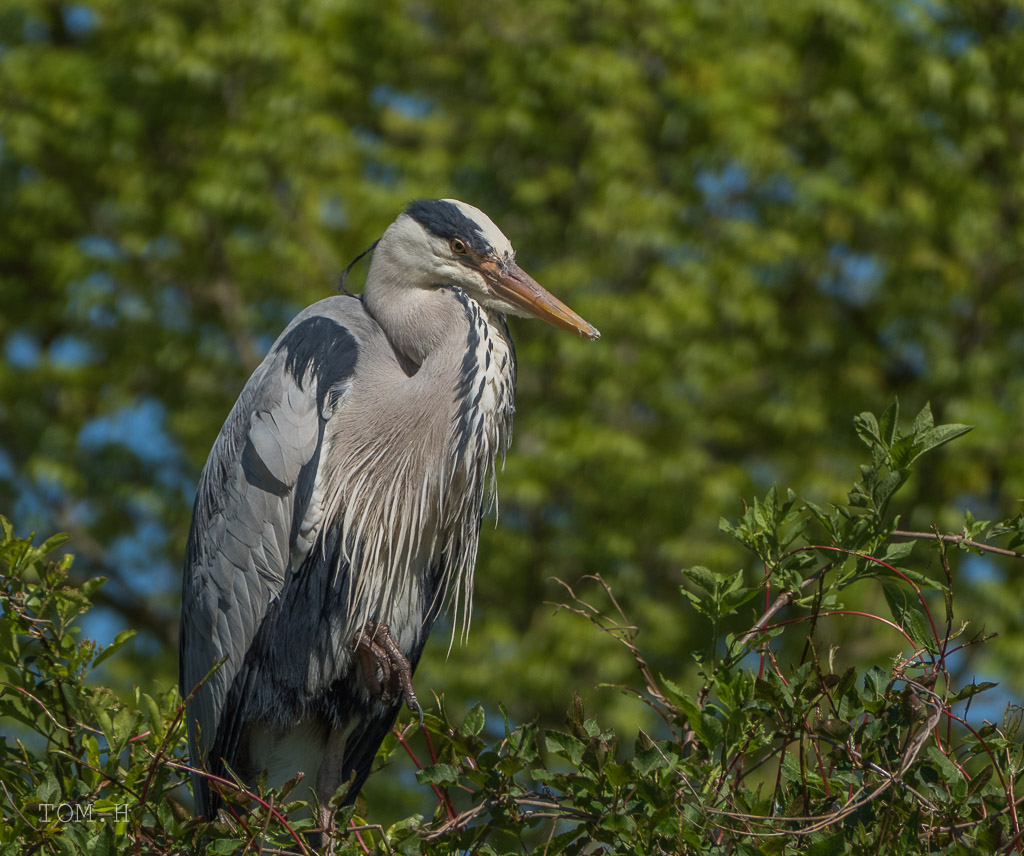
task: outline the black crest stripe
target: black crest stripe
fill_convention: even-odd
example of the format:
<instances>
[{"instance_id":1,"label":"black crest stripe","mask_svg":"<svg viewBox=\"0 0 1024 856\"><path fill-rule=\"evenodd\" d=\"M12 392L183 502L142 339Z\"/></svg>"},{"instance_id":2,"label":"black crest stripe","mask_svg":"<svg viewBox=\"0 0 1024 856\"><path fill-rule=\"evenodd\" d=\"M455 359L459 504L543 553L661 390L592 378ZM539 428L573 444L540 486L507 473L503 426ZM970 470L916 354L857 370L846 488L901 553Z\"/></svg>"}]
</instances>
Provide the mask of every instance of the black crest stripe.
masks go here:
<instances>
[{"instance_id":1,"label":"black crest stripe","mask_svg":"<svg viewBox=\"0 0 1024 856\"><path fill-rule=\"evenodd\" d=\"M455 204L442 200L416 200L409 204L405 212L431 233L445 240L460 239L478 253L485 254L492 251L492 247L483 235L479 225L475 221L468 217Z\"/></svg>"}]
</instances>

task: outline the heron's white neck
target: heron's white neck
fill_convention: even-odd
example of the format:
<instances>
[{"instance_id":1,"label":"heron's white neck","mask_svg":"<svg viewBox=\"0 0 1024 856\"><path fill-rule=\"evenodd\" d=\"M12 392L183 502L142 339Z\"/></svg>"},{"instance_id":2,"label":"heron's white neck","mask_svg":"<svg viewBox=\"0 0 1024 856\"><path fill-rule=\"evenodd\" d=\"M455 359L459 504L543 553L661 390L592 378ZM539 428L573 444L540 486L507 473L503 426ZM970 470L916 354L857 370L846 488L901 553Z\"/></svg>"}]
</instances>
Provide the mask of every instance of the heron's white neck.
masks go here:
<instances>
[{"instance_id":1,"label":"heron's white neck","mask_svg":"<svg viewBox=\"0 0 1024 856\"><path fill-rule=\"evenodd\" d=\"M421 366L430 354L446 346L455 351L453 337L458 337L464 344L466 326L464 305L451 290L432 280L410 254L408 240L394 240L390 234L397 224L393 224L382 238L374 252L368 274L363 299L367 311L378 323L398 353L413 364L414 370Z\"/></svg>"}]
</instances>

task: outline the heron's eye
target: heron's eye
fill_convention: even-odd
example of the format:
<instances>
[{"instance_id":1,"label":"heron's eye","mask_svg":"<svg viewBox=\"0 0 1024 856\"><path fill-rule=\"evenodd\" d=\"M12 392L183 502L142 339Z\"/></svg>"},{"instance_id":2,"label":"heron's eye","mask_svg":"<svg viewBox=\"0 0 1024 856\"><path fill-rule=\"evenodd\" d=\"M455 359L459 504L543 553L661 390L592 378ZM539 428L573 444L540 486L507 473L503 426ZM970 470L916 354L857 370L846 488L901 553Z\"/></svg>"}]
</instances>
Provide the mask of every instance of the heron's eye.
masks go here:
<instances>
[{"instance_id":1,"label":"heron's eye","mask_svg":"<svg viewBox=\"0 0 1024 856\"><path fill-rule=\"evenodd\" d=\"M450 241L450 247L453 252L457 254L466 254L467 248L464 242L461 239L455 238Z\"/></svg>"}]
</instances>

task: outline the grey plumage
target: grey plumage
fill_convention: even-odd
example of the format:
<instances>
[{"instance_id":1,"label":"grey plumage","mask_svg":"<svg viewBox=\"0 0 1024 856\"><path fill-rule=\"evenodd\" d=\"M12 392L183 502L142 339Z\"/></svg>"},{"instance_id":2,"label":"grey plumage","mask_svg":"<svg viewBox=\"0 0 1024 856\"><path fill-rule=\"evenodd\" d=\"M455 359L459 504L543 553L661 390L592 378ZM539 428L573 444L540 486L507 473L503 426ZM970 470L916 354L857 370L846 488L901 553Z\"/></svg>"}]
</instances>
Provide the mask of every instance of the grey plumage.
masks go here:
<instances>
[{"instance_id":1,"label":"grey plumage","mask_svg":"<svg viewBox=\"0 0 1024 856\"><path fill-rule=\"evenodd\" d=\"M180 653L180 685L186 697L222 657L227 659L195 693L186 710L193 764L221 776L229 768L251 783L263 769L276 786L302 771L307 785L325 802L349 777L354 777L347 799L354 798L404 698L381 687L404 661L414 669L433 622L446 600L467 629L485 491L510 437L517 362L503 314L531 314L593 339L598 332L520 271L509 243L482 212L451 199L414 202L389 228L375 249L364 295L331 297L307 308L289 324L244 388L213 446L198 488L185 562ZM203 777L193 777L198 810L211 816L219 805ZM386 646L364 638L382 626L400 654L382 659Z\"/></svg>"}]
</instances>

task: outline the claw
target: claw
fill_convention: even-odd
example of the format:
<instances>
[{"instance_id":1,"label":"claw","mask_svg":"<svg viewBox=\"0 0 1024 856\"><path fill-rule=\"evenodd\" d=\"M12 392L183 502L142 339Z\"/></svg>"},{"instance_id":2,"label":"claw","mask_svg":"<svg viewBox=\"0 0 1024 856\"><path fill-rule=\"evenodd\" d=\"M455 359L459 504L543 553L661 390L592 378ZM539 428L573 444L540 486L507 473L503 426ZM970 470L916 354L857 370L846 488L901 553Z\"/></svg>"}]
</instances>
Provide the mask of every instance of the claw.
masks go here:
<instances>
[{"instance_id":1,"label":"claw","mask_svg":"<svg viewBox=\"0 0 1024 856\"><path fill-rule=\"evenodd\" d=\"M366 687L372 695L380 695L384 691L381 682L377 677L377 662L374 657L371 645L361 644L358 637L352 641L354 650L358 658L361 673Z\"/></svg>"},{"instance_id":2,"label":"claw","mask_svg":"<svg viewBox=\"0 0 1024 856\"><path fill-rule=\"evenodd\" d=\"M371 694L380 696L385 703L399 696L407 707L419 716L420 726L424 721L424 713L414 691L412 683L412 671L408 661L392 637L388 625L369 621L360 633L353 638L352 647L357 656L365 685Z\"/></svg>"}]
</instances>

